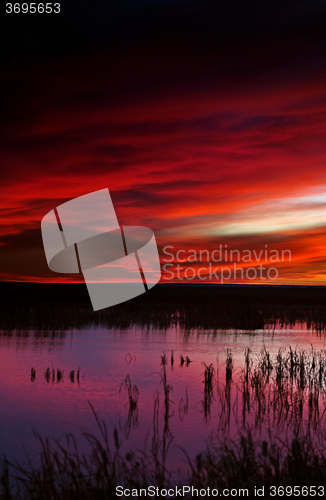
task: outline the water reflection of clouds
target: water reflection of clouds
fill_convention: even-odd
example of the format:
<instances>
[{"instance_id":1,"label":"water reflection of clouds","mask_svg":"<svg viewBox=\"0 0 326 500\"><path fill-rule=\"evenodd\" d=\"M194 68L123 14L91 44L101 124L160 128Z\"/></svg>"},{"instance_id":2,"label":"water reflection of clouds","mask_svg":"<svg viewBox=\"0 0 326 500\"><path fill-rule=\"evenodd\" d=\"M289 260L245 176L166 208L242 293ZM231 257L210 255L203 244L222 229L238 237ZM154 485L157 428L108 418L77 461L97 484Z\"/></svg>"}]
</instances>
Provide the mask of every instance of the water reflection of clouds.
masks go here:
<instances>
[{"instance_id":1,"label":"water reflection of clouds","mask_svg":"<svg viewBox=\"0 0 326 500\"><path fill-rule=\"evenodd\" d=\"M264 345L274 359L281 346L285 354L289 346L309 351L312 343L316 351L325 349L325 338L297 327L297 329L277 329L272 333L266 331L251 335L241 332L209 332L188 331L185 339L184 330L177 328L162 330L134 328L121 331L102 329L67 332L56 338L39 335L21 336L0 336L0 406L6 438L0 437L0 443L5 453L16 458L22 455L17 433L31 451L35 445L31 429L35 429L45 436L61 437L65 431L78 431L75 426L97 431L87 401L91 401L100 417L106 421L110 432L120 422L128 422L128 399L126 394L119 395L119 388L127 373L139 392L137 407L137 429L131 425L128 438L124 437L124 447L143 448L145 436L151 436L153 429L154 395L159 394L156 421L160 433L164 428L164 393L161 381L161 357L165 352L167 360L166 371L167 383L174 389L169 395L174 414L168 420L170 434L175 436L174 443L192 451L199 451L211 433L216 434L220 419L221 404L224 400L225 362L227 350L231 350L234 365L233 378L238 381L245 366L244 350L250 347L252 360L257 362ZM199 402L204 401L204 361L208 367L212 362L218 376L220 392L213 392L210 409L210 417L203 423L203 414L197 408L206 408ZM63 371L63 381L48 384L44 378L45 369L53 367ZM80 384L70 382L69 372L80 367L83 377ZM188 397L188 410L181 422L178 409L181 400L186 401L186 389ZM229 392L230 403L235 404L236 386L231 384ZM188 365L179 363L179 355L188 356L193 361ZM36 370L36 379L31 383L31 366ZM173 371L169 361L172 349L174 353ZM129 365L125 360L128 352L133 360ZM194 427L197 433L193 437ZM178 457L173 450L173 457Z\"/></svg>"}]
</instances>

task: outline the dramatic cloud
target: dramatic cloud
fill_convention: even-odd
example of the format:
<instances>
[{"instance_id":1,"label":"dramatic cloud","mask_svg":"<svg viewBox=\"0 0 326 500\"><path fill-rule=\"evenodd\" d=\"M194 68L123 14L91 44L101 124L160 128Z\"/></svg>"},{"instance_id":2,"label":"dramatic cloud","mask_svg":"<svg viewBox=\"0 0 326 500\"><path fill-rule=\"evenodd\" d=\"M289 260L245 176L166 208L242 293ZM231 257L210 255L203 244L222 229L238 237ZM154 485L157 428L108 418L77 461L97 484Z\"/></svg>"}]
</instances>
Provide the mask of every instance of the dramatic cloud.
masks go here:
<instances>
[{"instance_id":1,"label":"dramatic cloud","mask_svg":"<svg viewBox=\"0 0 326 500\"><path fill-rule=\"evenodd\" d=\"M181 41L188 37L185 29L171 58L171 47L154 44L159 39L152 34L153 47L142 45L138 32L136 46L113 51L108 44L100 51L93 46L83 54L69 51L50 59L36 58L27 64L8 65L3 90L6 96L5 120L2 132L1 208L2 212L0 245L2 279L40 281L62 279L47 269L41 241L40 221L48 211L67 200L106 187L110 189L120 225L144 225L154 229L161 252L165 245L173 245L175 250L184 248L213 249L221 244L240 249L260 249L267 245L291 251L293 260L279 265L279 283L324 283L324 236L326 225L326 111L325 76L318 55L323 46L322 40L315 35L318 30L318 2L309 4L297 3L294 16L277 20L278 28L272 29L276 14L272 10L260 45L256 44L262 12L238 33L229 34L220 20L220 37L212 37L213 25L209 24L206 42L189 54ZM306 38L307 58L299 50L303 43L298 29L308 16L311 22ZM195 1L190 18L195 22L198 7ZM225 7L224 15L230 20L231 10ZM213 38L215 50L208 50L209 42ZM256 34L251 37L249 28L254 25ZM160 12L164 3L158 1L157 8ZM187 7L181 1L180 12ZM196 36L206 31L202 26ZM62 276L64 282L72 277Z\"/></svg>"}]
</instances>

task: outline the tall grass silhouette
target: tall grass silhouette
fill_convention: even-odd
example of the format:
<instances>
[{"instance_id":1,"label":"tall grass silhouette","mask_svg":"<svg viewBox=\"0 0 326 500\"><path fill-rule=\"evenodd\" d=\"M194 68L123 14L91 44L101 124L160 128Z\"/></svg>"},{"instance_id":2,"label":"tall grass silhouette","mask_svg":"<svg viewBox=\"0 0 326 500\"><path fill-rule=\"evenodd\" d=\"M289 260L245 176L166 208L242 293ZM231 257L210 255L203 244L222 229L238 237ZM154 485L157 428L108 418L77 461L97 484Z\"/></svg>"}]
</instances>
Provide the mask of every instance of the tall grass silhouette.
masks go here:
<instances>
[{"instance_id":1,"label":"tall grass silhouette","mask_svg":"<svg viewBox=\"0 0 326 500\"><path fill-rule=\"evenodd\" d=\"M310 329L320 333L324 332L326 323L326 290L312 287L307 288L239 287L208 287L158 285L145 294L135 298L132 302L124 303L96 312L92 310L86 289L83 285L54 285L48 284L32 286L25 284L16 284L15 288L4 282L4 299L0 305L1 313L1 327L2 335L31 335L36 338L55 337L66 330L98 327L117 328L126 328L135 325L165 329L174 324L186 330L239 329L249 332L267 325L273 328L277 325L284 326L302 322Z\"/></svg>"},{"instance_id":2,"label":"tall grass silhouette","mask_svg":"<svg viewBox=\"0 0 326 500\"><path fill-rule=\"evenodd\" d=\"M91 403L90 408L97 423L98 435L83 431L82 436L88 447L88 452L79 453L76 436L68 434L63 442L35 435L41 446L41 453L25 466L3 459L1 463L0 497L4 499L66 499L115 498L117 485L123 485L129 488L145 488L152 485L160 488L177 485L191 485L197 488L248 488L250 498L254 498L253 487L286 486L326 486L326 464L325 460L326 440L325 430L326 384L326 351L292 349L281 350L273 357L264 346L258 358L253 359L250 349L245 349L243 369L234 371L234 360L229 349L224 363L226 375L222 383L218 378L219 367L212 364L203 364L203 399L200 403L205 416L209 416L214 406L217 411L216 432L208 446L195 456L191 456L187 450L183 451L187 466L182 476L176 475L169 463L174 438L170 431L170 422L174 415L171 398L172 388L168 381L167 363L161 365L160 379L164 402L161 409L159 389L154 393L152 443L151 449L123 451L119 430L115 428L109 432L105 423L97 414ZM128 436L141 394L127 374L118 391L127 394L128 423L120 428L123 433ZM183 422L190 406L187 389L186 396L179 402L179 419ZM238 437L231 439L224 430L232 424L236 426ZM262 423L266 428L265 438L261 439L260 433ZM275 435L275 428L280 431L279 438ZM160 428L161 412L163 424Z\"/></svg>"}]
</instances>

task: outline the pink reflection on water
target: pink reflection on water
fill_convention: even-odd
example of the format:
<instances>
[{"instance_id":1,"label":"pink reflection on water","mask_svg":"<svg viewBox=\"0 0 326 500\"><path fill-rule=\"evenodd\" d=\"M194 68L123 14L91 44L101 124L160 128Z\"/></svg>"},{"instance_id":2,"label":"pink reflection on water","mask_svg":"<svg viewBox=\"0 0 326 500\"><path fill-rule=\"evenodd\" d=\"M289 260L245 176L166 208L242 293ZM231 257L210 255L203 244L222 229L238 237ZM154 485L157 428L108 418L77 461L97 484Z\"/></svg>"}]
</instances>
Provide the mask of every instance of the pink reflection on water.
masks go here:
<instances>
[{"instance_id":1,"label":"pink reflection on water","mask_svg":"<svg viewBox=\"0 0 326 500\"><path fill-rule=\"evenodd\" d=\"M306 325L295 325L284 329L278 328L255 332L205 332L197 331L185 332L177 328L171 328L165 331L159 330L136 328L125 330L104 329L67 332L62 336L43 337L34 332L17 337L14 331L11 337L4 336L0 337L0 407L3 431L0 437L1 450L10 458L24 459L24 452L32 455L37 451L37 444L32 433L33 428L45 437L62 438L67 431L79 435L82 428L99 434L88 401L92 403L100 418L106 422L111 434L116 426L123 442L122 450L151 448L154 433L162 445L163 438L174 437L169 454L171 463L178 467L185 466L185 458L178 445L193 456L204 448L211 436L235 437L243 426L254 428L256 437L263 440L269 433L286 434L286 426L277 424L270 413L257 423L250 414L243 420L240 391L245 365L244 350L250 348L252 361L256 364L264 345L274 359L281 348L286 352L289 347L309 351L312 344L317 352L326 348L324 336L306 330ZM209 413L204 411L204 362L208 367L212 362L218 378L214 388ZM170 419L164 421L164 397L161 379L161 357L165 352L167 356L166 376L168 384L173 387L170 397ZM128 396L125 389L118 391L127 374L139 390L137 415L128 413ZM225 388L225 364L227 350L231 350L234 368L231 383ZM63 380L59 382L45 379L44 372L48 367L63 370ZM77 371L80 366L80 380L72 383L68 375L71 370ZM154 420L154 399L157 392L159 396L158 419ZM188 411L179 412L181 398L184 403L188 394ZM180 366L180 355L189 357L193 362ZM37 371L35 381L31 382L31 366ZM309 424L309 414L304 409L304 421ZM170 362L171 350L174 354L174 366Z\"/></svg>"}]
</instances>

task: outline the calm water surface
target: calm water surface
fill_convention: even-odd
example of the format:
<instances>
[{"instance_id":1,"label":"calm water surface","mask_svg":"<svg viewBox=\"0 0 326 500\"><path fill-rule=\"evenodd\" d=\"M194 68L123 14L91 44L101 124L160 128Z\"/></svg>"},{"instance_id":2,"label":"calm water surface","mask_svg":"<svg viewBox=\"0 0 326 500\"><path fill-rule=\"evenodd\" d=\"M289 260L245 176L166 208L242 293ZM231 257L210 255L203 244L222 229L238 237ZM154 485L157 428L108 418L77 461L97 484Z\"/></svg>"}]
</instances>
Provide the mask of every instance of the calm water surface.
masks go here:
<instances>
[{"instance_id":1,"label":"calm water surface","mask_svg":"<svg viewBox=\"0 0 326 500\"><path fill-rule=\"evenodd\" d=\"M0 338L0 406L1 418L0 449L9 459L23 461L37 453L38 443L33 434L34 429L43 436L62 439L67 431L79 435L85 429L98 434L97 426L88 402L92 403L99 417L105 421L109 429L118 428L123 450L151 448L153 433L153 407L154 395L159 391L158 437L162 440L164 426L163 403L163 390L161 382L161 355L167 353L168 363L166 370L168 383L174 388L171 394L171 414L165 436L174 438L169 452L171 460L180 465L185 458L179 446L193 456L204 448L209 437L220 433L231 436L236 433L236 425L221 426L220 409L217 399L213 401L208 419L203 412L203 362L219 367L218 375L222 388L225 378L225 362L227 350L231 348L234 365L234 385L244 365L244 350L249 347L255 362L264 345L275 357L280 348L297 347L308 350L313 346L318 351L326 349L325 336L307 330L303 324L290 327L260 330L252 334L241 332L185 332L173 327L166 331L135 328L124 330L113 330L101 329L65 332L60 335L44 337L38 332L19 333L15 332L10 336L3 334ZM120 387L127 374L139 390L138 411L128 417L128 393L123 389L119 392ZM63 381L47 382L43 374L47 367L64 370ZM80 368L80 381L70 382L69 372ZM187 356L193 361L188 366L179 364L179 355ZM186 390L188 395L188 412L179 411L181 400L186 401ZM31 366L37 371L35 381L31 382ZM170 363L170 354L173 349L175 362L172 369ZM259 431L263 435L266 431L262 426ZM237 403L234 399L233 410Z\"/></svg>"}]
</instances>

